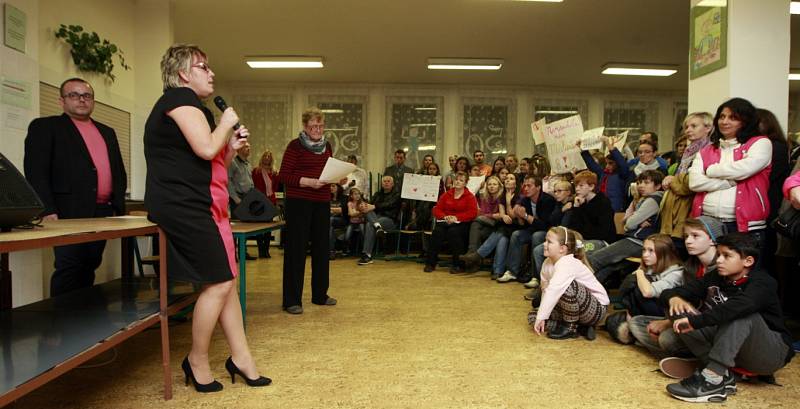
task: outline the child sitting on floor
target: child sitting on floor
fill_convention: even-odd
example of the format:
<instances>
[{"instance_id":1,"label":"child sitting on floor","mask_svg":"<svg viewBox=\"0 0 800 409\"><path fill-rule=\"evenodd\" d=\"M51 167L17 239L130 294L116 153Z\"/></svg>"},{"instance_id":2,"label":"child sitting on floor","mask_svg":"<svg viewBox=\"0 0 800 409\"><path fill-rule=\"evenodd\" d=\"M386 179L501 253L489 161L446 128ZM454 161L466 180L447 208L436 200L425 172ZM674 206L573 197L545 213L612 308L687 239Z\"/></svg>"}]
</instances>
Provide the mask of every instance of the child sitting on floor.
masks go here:
<instances>
[{"instance_id":1,"label":"child sitting on floor","mask_svg":"<svg viewBox=\"0 0 800 409\"><path fill-rule=\"evenodd\" d=\"M541 277L542 297L538 311L529 313L528 320L539 336L547 330L547 336L552 339L562 339L575 338L580 334L592 341L595 337L595 326L605 315L609 302L609 298L604 288L595 277L585 258L581 234L562 226L549 228L545 240L544 253L547 258L542 266Z\"/></svg>"},{"instance_id":2,"label":"child sitting on floor","mask_svg":"<svg viewBox=\"0 0 800 409\"><path fill-rule=\"evenodd\" d=\"M658 298L663 291L683 284L684 269L680 262L675 246L670 236L663 234L653 234L643 241L640 267L625 280L620 290L622 301L627 311L617 313L608 317L606 321L606 326L612 339L624 344L631 344L635 342L629 329L633 317L641 316L666 317L664 307L658 303Z\"/></svg>"},{"instance_id":3,"label":"child sitting on floor","mask_svg":"<svg viewBox=\"0 0 800 409\"><path fill-rule=\"evenodd\" d=\"M794 354L791 337L785 325L777 293L777 283L766 271L757 269L758 245L752 236L744 233L734 232L719 238L718 245L717 271L707 273L702 279L665 291L661 296L662 302L668 303L670 316L673 320L673 329L701 363L704 368L695 370L692 376L667 386L667 392L677 399L692 402L722 401L736 392L736 383L731 369L737 367L759 375L770 375L790 362Z\"/></svg>"}]
</instances>

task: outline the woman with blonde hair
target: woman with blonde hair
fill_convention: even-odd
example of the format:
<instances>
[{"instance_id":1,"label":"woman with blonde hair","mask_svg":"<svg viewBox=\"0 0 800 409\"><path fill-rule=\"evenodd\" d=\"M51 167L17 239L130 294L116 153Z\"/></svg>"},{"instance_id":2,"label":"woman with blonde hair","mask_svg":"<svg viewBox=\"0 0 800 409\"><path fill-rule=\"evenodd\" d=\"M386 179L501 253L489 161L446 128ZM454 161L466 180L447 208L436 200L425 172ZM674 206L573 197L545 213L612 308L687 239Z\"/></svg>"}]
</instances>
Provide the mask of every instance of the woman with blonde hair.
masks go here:
<instances>
[{"instance_id":1,"label":"woman with blonde hair","mask_svg":"<svg viewBox=\"0 0 800 409\"><path fill-rule=\"evenodd\" d=\"M276 193L279 189L277 179L277 173L274 168L274 161L272 152L266 149L262 154L258 164L252 171L251 175L255 188L265 195L271 201L273 205L277 205L277 198ZM269 244L272 238L271 232L256 237L258 246L259 258L271 258L269 251Z\"/></svg>"},{"instance_id":2,"label":"woman with blonde hair","mask_svg":"<svg viewBox=\"0 0 800 409\"><path fill-rule=\"evenodd\" d=\"M144 147L147 169L145 203L151 219L166 232L170 279L195 283L203 286L193 311L191 350L182 363L187 385L191 381L197 392L216 392L224 387L214 379L209 363L209 350L212 334L219 322L232 352L224 365L234 382L237 373L250 386L267 386L271 380L260 375L247 343L235 280L238 272L228 211L227 168L238 149L247 145L248 130L244 127L233 130L239 119L233 108L225 109L217 126L212 113L200 102L214 93L214 74L203 51L195 45L175 44L168 49L161 62L164 93L155 104L145 126Z\"/></svg>"},{"instance_id":3,"label":"woman with blonde hair","mask_svg":"<svg viewBox=\"0 0 800 409\"><path fill-rule=\"evenodd\" d=\"M698 152L710 143L709 136L713 128L713 116L707 112L695 112L688 115L684 121L683 126L688 145L685 149L673 175L667 176L662 180L662 187L665 192L662 202L660 233L670 235L678 248L683 250L683 225L689 215L695 193L689 188L689 169Z\"/></svg>"}]
</instances>

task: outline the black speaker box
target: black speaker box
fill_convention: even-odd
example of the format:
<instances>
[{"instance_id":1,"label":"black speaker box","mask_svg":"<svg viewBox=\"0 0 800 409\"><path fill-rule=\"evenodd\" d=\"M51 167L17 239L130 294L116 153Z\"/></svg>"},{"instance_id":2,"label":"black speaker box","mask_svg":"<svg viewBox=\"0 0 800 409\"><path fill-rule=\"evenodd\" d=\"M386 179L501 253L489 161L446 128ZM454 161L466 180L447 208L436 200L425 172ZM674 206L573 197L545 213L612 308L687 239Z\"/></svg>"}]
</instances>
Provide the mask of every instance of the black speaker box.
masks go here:
<instances>
[{"instance_id":1,"label":"black speaker box","mask_svg":"<svg viewBox=\"0 0 800 409\"><path fill-rule=\"evenodd\" d=\"M41 214L44 209L44 205L32 187L25 178L9 160L0 152L0 228L6 229L28 223Z\"/></svg>"},{"instance_id":2,"label":"black speaker box","mask_svg":"<svg viewBox=\"0 0 800 409\"><path fill-rule=\"evenodd\" d=\"M253 188L243 197L241 202L233 210L233 217L244 222L267 222L272 221L277 214L277 210L264 194Z\"/></svg>"}]
</instances>

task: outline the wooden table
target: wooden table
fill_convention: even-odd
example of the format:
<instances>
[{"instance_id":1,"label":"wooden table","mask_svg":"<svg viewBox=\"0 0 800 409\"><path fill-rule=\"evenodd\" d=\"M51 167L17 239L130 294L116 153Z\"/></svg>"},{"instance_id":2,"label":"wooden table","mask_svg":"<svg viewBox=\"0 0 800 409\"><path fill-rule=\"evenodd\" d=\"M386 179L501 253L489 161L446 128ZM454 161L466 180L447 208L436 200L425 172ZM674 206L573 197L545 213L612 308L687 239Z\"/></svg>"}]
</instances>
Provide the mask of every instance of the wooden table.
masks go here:
<instances>
[{"instance_id":1,"label":"wooden table","mask_svg":"<svg viewBox=\"0 0 800 409\"><path fill-rule=\"evenodd\" d=\"M233 235L238 242L239 278L239 293L243 322L246 327L246 242L248 238L264 234L279 229L285 225L285 221L263 222L241 222L237 221L231 223Z\"/></svg>"},{"instance_id":2,"label":"wooden table","mask_svg":"<svg viewBox=\"0 0 800 409\"><path fill-rule=\"evenodd\" d=\"M133 321L106 338L90 339L91 346L69 357L57 365L32 374L30 379L25 380L0 394L0 408L17 399L149 327L160 321L161 328L164 399L169 400L172 396L172 382L170 366L168 315L177 311L192 303L196 299L196 295L175 298L171 296L173 303L168 305L166 249L166 238L163 231L144 217L123 216L124 217L88 219L66 219L43 222L43 227L30 230L18 230L0 233L0 252L7 261L6 253L47 247L153 234L159 234L160 260L160 276L158 288L158 310L144 315L139 309L140 316L135 316ZM25 317L34 315L41 318L49 313L60 311L58 301L69 298L69 294L34 304L42 304L42 309L34 309L28 306L2 311L4 329L9 329L27 325ZM5 378L12 378L17 371L10 359L4 359L4 369ZM3 331L4 355L8 353L14 340L10 331ZM78 326L82 321L76 320L76 325L66 325L59 321L60 326L70 331L69 335L75 337L75 331L82 330ZM112 287L106 283L87 290L110 293Z\"/></svg>"}]
</instances>

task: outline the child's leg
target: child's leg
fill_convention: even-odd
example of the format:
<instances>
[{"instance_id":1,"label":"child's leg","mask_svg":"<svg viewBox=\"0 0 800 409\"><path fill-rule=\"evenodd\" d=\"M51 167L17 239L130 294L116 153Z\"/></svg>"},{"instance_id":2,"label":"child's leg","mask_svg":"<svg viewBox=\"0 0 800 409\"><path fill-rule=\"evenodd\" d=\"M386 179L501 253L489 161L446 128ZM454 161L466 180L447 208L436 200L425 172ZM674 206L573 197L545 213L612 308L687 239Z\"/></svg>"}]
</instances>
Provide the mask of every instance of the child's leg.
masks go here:
<instances>
[{"instance_id":1,"label":"child's leg","mask_svg":"<svg viewBox=\"0 0 800 409\"><path fill-rule=\"evenodd\" d=\"M769 328L760 314L755 313L731 322L719 325L712 345L708 353L708 368L719 374L732 367L738 366L758 374L768 375L773 373L784 366L789 347L783 340L780 333L773 331Z\"/></svg>"},{"instance_id":2,"label":"child's leg","mask_svg":"<svg viewBox=\"0 0 800 409\"><path fill-rule=\"evenodd\" d=\"M620 262L624 260L628 257L640 256L642 249L642 245L628 238L624 238L606 247L588 254L587 257L594 270L598 271L604 268Z\"/></svg>"},{"instance_id":3,"label":"child's leg","mask_svg":"<svg viewBox=\"0 0 800 409\"><path fill-rule=\"evenodd\" d=\"M565 291L553 309L548 320L547 319L546 325L548 332L552 331L560 324L567 325L569 329L573 331L577 329L577 323L580 317L579 290L580 285L574 280Z\"/></svg>"}]
</instances>

